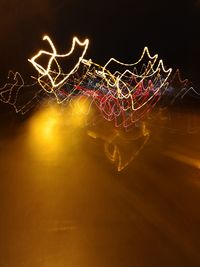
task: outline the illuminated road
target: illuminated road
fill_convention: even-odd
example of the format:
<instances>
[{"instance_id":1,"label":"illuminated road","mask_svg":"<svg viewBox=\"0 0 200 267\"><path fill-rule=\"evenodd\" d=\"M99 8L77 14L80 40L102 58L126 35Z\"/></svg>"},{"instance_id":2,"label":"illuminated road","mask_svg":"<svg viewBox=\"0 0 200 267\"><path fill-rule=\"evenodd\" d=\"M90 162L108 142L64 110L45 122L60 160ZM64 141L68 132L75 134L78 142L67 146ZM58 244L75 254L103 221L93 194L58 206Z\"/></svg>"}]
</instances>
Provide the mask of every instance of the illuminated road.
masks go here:
<instances>
[{"instance_id":1,"label":"illuminated road","mask_svg":"<svg viewBox=\"0 0 200 267\"><path fill-rule=\"evenodd\" d=\"M179 115L169 122L168 128L152 126L150 132L150 140L128 167L119 173L104 154L104 143L106 139L106 134L95 134L84 127L84 119L81 115L61 117L59 112L54 108L44 108L23 123L10 120L4 116L1 117L0 160L0 267L138 267L155 267L200 266L200 232L199 228L200 218L200 146L199 142L200 134L197 128L190 128L182 122L187 119L185 114ZM123 149L124 157L128 155L130 149L124 145ZM199 118L196 114L193 118L197 123ZM180 131L173 131L175 125ZM5 134L7 128L11 129L9 133Z\"/></svg>"}]
</instances>

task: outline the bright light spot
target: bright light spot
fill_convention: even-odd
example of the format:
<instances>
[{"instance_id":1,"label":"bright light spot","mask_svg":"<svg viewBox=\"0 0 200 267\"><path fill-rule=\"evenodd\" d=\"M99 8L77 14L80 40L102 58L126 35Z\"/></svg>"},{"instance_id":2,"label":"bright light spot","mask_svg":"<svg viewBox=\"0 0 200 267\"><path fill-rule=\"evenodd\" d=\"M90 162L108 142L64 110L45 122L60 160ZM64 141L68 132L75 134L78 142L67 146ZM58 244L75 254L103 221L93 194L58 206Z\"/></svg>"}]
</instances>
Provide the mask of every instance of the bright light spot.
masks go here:
<instances>
[{"instance_id":1,"label":"bright light spot","mask_svg":"<svg viewBox=\"0 0 200 267\"><path fill-rule=\"evenodd\" d=\"M29 137L28 141L30 146L31 146L33 151L39 156L39 155L45 159L54 159L56 158L58 154L62 145L61 135L59 130L61 122L61 118L59 112L60 111L54 107L56 106L52 106L47 108L43 108L42 110L35 114L35 116L30 120L29 125Z\"/></svg>"},{"instance_id":2,"label":"bright light spot","mask_svg":"<svg viewBox=\"0 0 200 267\"><path fill-rule=\"evenodd\" d=\"M28 124L28 145L31 149L31 150L38 159L43 160L51 161L58 160L62 160L62 154L71 151L72 154L74 148L80 140L80 130L86 125L89 111L90 111L90 101L87 99L82 97L72 101L69 105L64 108L56 104L52 104L47 107L43 106L30 120Z\"/></svg>"}]
</instances>

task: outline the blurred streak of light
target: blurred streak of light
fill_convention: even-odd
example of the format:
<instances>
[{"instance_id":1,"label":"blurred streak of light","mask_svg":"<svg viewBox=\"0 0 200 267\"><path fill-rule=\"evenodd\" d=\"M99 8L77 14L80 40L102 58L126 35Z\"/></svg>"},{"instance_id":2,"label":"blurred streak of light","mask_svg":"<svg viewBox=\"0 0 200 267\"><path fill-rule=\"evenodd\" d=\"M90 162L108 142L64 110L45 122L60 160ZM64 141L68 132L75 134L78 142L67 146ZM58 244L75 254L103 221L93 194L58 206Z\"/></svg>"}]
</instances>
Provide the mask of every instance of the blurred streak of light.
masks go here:
<instances>
[{"instance_id":1,"label":"blurred streak of light","mask_svg":"<svg viewBox=\"0 0 200 267\"><path fill-rule=\"evenodd\" d=\"M52 50L52 52L41 50L34 56L30 59L29 58L29 62L31 62L35 68L39 73L42 76L38 78L39 85L40 84L43 88L45 91L45 87L42 85L41 80L44 76L48 77L50 81L52 90L58 87L64 83L69 77L71 75L78 69L81 62L82 61L87 50L89 45L89 40L85 38L84 42L82 42L76 37L74 37L72 42L72 46L69 52L65 54L58 54L56 49L53 43L49 37L45 35L42 40L47 40ZM57 62L56 58L62 58L70 56L74 51L77 45L83 47L82 55L80 56L78 61L71 71L67 74L61 80L57 82L57 79L61 76L62 78L62 73L61 68ZM36 62L36 59L42 55L46 55L50 56L46 70L43 66ZM58 73L55 79L51 75L51 69L53 61L57 64L59 72Z\"/></svg>"},{"instance_id":2,"label":"blurred streak of light","mask_svg":"<svg viewBox=\"0 0 200 267\"><path fill-rule=\"evenodd\" d=\"M72 127L84 127L87 123L87 119L91 114L92 113L91 106L91 102L88 98L80 97L78 99L72 100L70 104L71 104L69 111L68 109L68 114L69 122Z\"/></svg>"},{"instance_id":3,"label":"blurred streak of light","mask_svg":"<svg viewBox=\"0 0 200 267\"><path fill-rule=\"evenodd\" d=\"M101 138L104 142L104 152L106 156L109 160L116 168L118 172L122 171L124 169L134 160L144 147L148 141L150 136L150 133L146 126L147 125L143 122L139 128L139 132L134 129L135 131L131 137L123 133L116 129L115 130L112 134L108 135L102 134L99 132L95 132L90 130L87 132L90 137L94 139ZM139 145L135 147L134 144L135 144Z\"/></svg>"},{"instance_id":4,"label":"blurred streak of light","mask_svg":"<svg viewBox=\"0 0 200 267\"><path fill-rule=\"evenodd\" d=\"M42 39L48 41L52 52L41 50L29 60L29 61L38 72L38 76L37 80L39 85L48 93L53 93L58 103L61 104L74 94L77 90L82 94L92 98L95 102L105 118L109 121L114 120L116 125L120 124L127 127L137 121L149 111L157 102L168 84L168 80L172 72L172 68L166 69L162 59L158 59L158 55L151 56L147 47L144 48L141 57L135 63L129 64L124 63L112 58L103 66L101 66L89 60L84 59L89 43L89 39L85 39L82 43L77 37L73 37L72 45L70 51L65 54L58 54L55 46L49 36L45 35ZM63 72L61 65L59 64L60 58L67 58L73 54L76 46L81 47L82 54L72 68L68 73ZM126 69L124 72L116 71L113 73L106 67L113 62ZM47 66L38 64L38 58L44 55L49 58ZM83 67L84 71L81 75L76 72L80 69L80 65ZM147 55L148 60L145 65L141 63ZM136 68L142 64L141 70ZM63 93L64 89L64 96L60 97Z\"/></svg>"},{"instance_id":5,"label":"blurred streak of light","mask_svg":"<svg viewBox=\"0 0 200 267\"><path fill-rule=\"evenodd\" d=\"M132 154L129 159L124 160L119 148L118 145L115 144L111 142L105 142L104 145L104 151L106 156L112 163L116 165L118 173L119 172L121 171L129 165L131 161L133 161L143 148L149 139L149 134L150 134L147 128L146 127L145 123L143 123L141 129L141 135L135 140L138 140L143 137L144 139L143 143L140 146L136 151L132 152Z\"/></svg>"},{"instance_id":6,"label":"blurred streak of light","mask_svg":"<svg viewBox=\"0 0 200 267\"><path fill-rule=\"evenodd\" d=\"M29 60L38 72L38 77L30 76L36 80L32 85L25 85L21 75L17 72L9 71L8 80L0 90L0 100L6 103L12 104L17 112L25 113L35 104L39 102L42 94L46 96L51 94L58 104L65 104L69 102L78 95L90 98L98 108L104 118L108 121L113 121L116 127L120 127L129 128L146 116L155 106L162 96L166 99L173 103L177 97L183 98L187 93L199 94L190 84L187 79L182 80L179 71L171 76L172 68L166 69L162 59L159 59L157 54L151 56L148 47L144 48L141 57L135 62L130 64L124 63L112 58L103 66L94 63L91 59L87 60L84 57L89 45L89 39L85 39L82 43L77 37L73 38L71 49L65 54L58 54L57 50L49 36L45 35L43 39L48 41L51 51L41 50ZM37 84L40 84L40 89L27 103L21 104L18 108L18 94L22 95L24 87L31 87ZM67 58L76 52L77 48L81 49L81 56L74 62L72 67L67 73L63 72L62 68L59 62L62 58ZM39 63L38 60L42 56L49 60L45 63ZM174 85L178 83L181 85L181 89L175 90ZM110 65L116 65L114 70ZM120 73L121 68L126 70Z\"/></svg>"},{"instance_id":7,"label":"blurred streak of light","mask_svg":"<svg viewBox=\"0 0 200 267\"><path fill-rule=\"evenodd\" d=\"M168 151L164 152L165 155L180 162L184 163L190 166L195 168L200 169L200 160L195 158L190 157L183 154L179 153L175 151Z\"/></svg>"}]
</instances>

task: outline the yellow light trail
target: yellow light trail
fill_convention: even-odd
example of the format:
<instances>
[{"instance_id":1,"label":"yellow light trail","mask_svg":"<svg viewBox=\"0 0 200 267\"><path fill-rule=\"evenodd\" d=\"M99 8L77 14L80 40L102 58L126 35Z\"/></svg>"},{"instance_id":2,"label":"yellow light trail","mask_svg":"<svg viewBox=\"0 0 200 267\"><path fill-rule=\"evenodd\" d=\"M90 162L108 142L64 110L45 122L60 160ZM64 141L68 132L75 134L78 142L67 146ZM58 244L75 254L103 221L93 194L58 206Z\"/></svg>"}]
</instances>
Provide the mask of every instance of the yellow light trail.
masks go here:
<instances>
[{"instance_id":1,"label":"yellow light trail","mask_svg":"<svg viewBox=\"0 0 200 267\"><path fill-rule=\"evenodd\" d=\"M52 52L41 50L34 56L30 59L29 60L33 65L37 71L38 71L41 76L39 78L39 83L41 84L40 80L45 76L47 76L51 82L51 86L52 90L53 90L63 84L69 77L72 74L77 70L81 62L84 57L87 50L88 49L89 41L88 39L85 39L84 42L79 41L78 37L74 37L72 42L72 46L69 52L65 54L58 54L56 49L53 43L50 38L46 34L43 38L43 40L47 40L49 42L51 49L52 47ZM57 58L69 57L74 51L76 45L78 45L84 47L82 54L79 58L78 62L77 62L73 68L69 73L65 74L63 79L57 83L56 82L57 78L62 75L60 66L59 65L57 61ZM43 66L36 62L36 60L43 54L50 56L46 70ZM53 78L51 74L52 68L51 70L52 65L55 61L57 65L59 70L59 71L56 77L56 78Z\"/></svg>"}]
</instances>

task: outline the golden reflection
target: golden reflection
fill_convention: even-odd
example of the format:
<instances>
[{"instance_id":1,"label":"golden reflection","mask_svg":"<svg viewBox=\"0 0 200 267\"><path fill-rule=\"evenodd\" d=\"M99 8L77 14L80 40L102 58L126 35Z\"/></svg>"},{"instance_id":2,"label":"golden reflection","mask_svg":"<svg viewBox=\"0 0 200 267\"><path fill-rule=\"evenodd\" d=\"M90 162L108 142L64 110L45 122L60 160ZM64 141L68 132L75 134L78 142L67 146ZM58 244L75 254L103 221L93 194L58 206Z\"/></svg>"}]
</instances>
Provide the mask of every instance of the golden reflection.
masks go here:
<instances>
[{"instance_id":1,"label":"golden reflection","mask_svg":"<svg viewBox=\"0 0 200 267\"><path fill-rule=\"evenodd\" d=\"M147 128L145 122L141 122L140 126L135 127L129 132L128 132L115 128L109 132L108 128L106 131L101 129L97 129L96 131L89 130L88 135L92 138L96 139L98 138L104 141L104 152L106 156L112 164L116 167L117 171L121 171L129 165L138 155L144 147L149 140L150 132Z\"/></svg>"},{"instance_id":2,"label":"golden reflection","mask_svg":"<svg viewBox=\"0 0 200 267\"><path fill-rule=\"evenodd\" d=\"M30 120L28 126L28 145L36 156L41 158L44 160L57 160L60 158L63 151L73 150L73 145L77 143L80 137L78 134L81 128L85 127L90 108L90 103L87 99L83 98L77 98L71 102L69 106L60 106L55 103L51 103L47 105L42 107Z\"/></svg>"},{"instance_id":3,"label":"golden reflection","mask_svg":"<svg viewBox=\"0 0 200 267\"><path fill-rule=\"evenodd\" d=\"M59 152L59 148L61 147L62 143L61 136L59 132L60 131L61 117L59 111L59 109L54 105L52 105L48 107L44 107L32 117L28 125L29 129L28 142L32 149L36 154L37 156L46 157L46 159L55 159L55 158Z\"/></svg>"},{"instance_id":4,"label":"golden reflection","mask_svg":"<svg viewBox=\"0 0 200 267\"><path fill-rule=\"evenodd\" d=\"M127 141L125 135L123 136L118 133L111 142L109 142L105 141L104 146L104 150L105 154L110 161L115 165L118 171L120 171L127 167L130 163L138 155L145 145L149 139L149 130L147 130L146 125L143 121L138 134L130 139L127 138ZM132 148L129 156L127 158L126 153L128 147ZM120 148L120 145L125 146L125 150L123 154L123 149ZM117 142L117 137L120 141L119 145L114 143ZM133 141L137 143L137 144L132 144Z\"/></svg>"},{"instance_id":5,"label":"golden reflection","mask_svg":"<svg viewBox=\"0 0 200 267\"><path fill-rule=\"evenodd\" d=\"M103 148L105 155L111 163L115 166L119 172L128 166L142 150L149 139L150 133L146 126L146 122L142 122L133 128L129 132L116 128L102 120L102 122L96 126L92 125L87 125L90 117L95 114L91 110L91 101L84 97L79 97L70 102L68 106L61 106L54 103L48 104L48 106L43 106L30 120L28 126L29 129L28 134L28 145L31 149L31 153L33 153L38 160L55 161L62 160L62 155L68 153L70 158L78 142L81 142L81 132L86 130L88 135L89 136L94 139L99 139L103 141Z\"/></svg>"}]
</instances>

